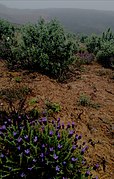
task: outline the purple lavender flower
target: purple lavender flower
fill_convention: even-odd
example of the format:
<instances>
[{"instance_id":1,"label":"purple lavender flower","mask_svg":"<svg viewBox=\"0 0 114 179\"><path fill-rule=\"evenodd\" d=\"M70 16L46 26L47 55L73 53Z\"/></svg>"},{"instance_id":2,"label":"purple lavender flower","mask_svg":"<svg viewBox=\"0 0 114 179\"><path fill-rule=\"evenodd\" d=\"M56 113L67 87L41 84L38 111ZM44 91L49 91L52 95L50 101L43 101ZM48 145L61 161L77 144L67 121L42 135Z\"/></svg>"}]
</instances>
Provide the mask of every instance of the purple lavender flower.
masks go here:
<instances>
[{"instance_id":1,"label":"purple lavender flower","mask_svg":"<svg viewBox=\"0 0 114 179\"><path fill-rule=\"evenodd\" d=\"M20 175L21 178L22 176L22 178L26 176L24 172L23 171Z\"/></svg>"},{"instance_id":2,"label":"purple lavender flower","mask_svg":"<svg viewBox=\"0 0 114 179\"><path fill-rule=\"evenodd\" d=\"M42 124L42 120L40 119L38 120L40 124Z\"/></svg>"},{"instance_id":3,"label":"purple lavender flower","mask_svg":"<svg viewBox=\"0 0 114 179\"><path fill-rule=\"evenodd\" d=\"M56 171L59 172L60 171L60 167L57 165L56 167Z\"/></svg>"},{"instance_id":4,"label":"purple lavender flower","mask_svg":"<svg viewBox=\"0 0 114 179\"><path fill-rule=\"evenodd\" d=\"M83 159L82 164L84 165L86 163Z\"/></svg>"},{"instance_id":5,"label":"purple lavender flower","mask_svg":"<svg viewBox=\"0 0 114 179\"><path fill-rule=\"evenodd\" d=\"M14 131L13 134L14 138L17 134L17 132Z\"/></svg>"},{"instance_id":6,"label":"purple lavender flower","mask_svg":"<svg viewBox=\"0 0 114 179\"><path fill-rule=\"evenodd\" d=\"M44 158L44 154L42 152L40 155L41 158Z\"/></svg>"},{"instance_id":7,"label":"purple lavender flower","mask_svg":"<svg viewBox=\"0 0 114 179\"><path fill-rule=\"evenodd\" d=\"M22 140L22 139L20 136L17 140L19 144Z\"/></svg>"},{"instance_id":8,"label":"purple lavender flower","mask_svg":"<svg viewBox=\"0 0 114 179\"><path fill-rule=\"evenodd\" d=\"M30 150L28 149L26 149L25 152L25 154L28 154L26 155L30 154Z\"/></svg>"},{"instance_id":9,"label":"purple lavender flower","mask_svg":"<svg viewBox=\"0 0 114 179\"><path fill-rule=\"evenodd\" d=\"M61 129L61 125L59 123L57 126L57 129Z\"/></svg>"},{"instance_id":10,"label":"purple lavender flower","mask_svg":"<svg viewBox=\"0 0 114 179\"><path fill-rule=\"evenodd\" d=\"M64 129L64 123L62 123L62 129Z\"/></svg>"},{"instance_id":11,"label":"purple lavender flower","mask_svg":"<svg viewBox=\"0 0 114 179\"><path fill-rule=\"evenodd\" d=\"M29 138L27 134L26 136L25 134L24 139L28 141Z\"/></svg>"},{"instance_id":12,"label":"purple lavender flower","mask_svg":"<svg viewBox=\"0 0 114 179\"><path fill-rule=\"evenodd\" d=\"M31 171L32 171L33 167L28 167L28 170Z\"/></svg>"},{"instance_id":13,"label":"purple lavender flower","mask_svg":"<svg viewBox=\"0 0 114 179\"><path fill-rule=\"evenodd\" d=\"M74 131L73 130L69 131L69 133L68 138L72 137L74 133Z\"/></svg>"},{"instance_id":14,"label":"purple lavender flower","mask_svg":"<svg viewBox=\"0 0 114 179\"><path fill-rule=\"evenodd\" d=\"M66 166L66 161L63 161L63 166Z\"/></svg>"},{"instance_id":15,"label":"purple lavender flower","mask_svg":"<svg viewBox=\"0 0 114 179\"><path fill-rule=\"evenodd\" d=\"M58 124L60 122L60 118L58 118L57 121Z\"/></svg>"},{"instance_id":16,"label":"purple lavender flower","mask_svg":"<svg viewBox=\"0 0 114 179\"><path fill-rule=\"evenodd\" d=\"M42 148L45 148L45 144L42 144Z\"/></svg>"},{"instance_id":17,"label":"purple lavender flower","mask_svg":"<svg viewBox=\"0 0 114 179\"><path fill-rule=\"evenodd\" d=\"M19 114L18 119L21 119L21 116Z\"/></svg>"},{"instance_id":18,"label":"purple lavender flower","mask_svg":"<svg viewBox=\"0 0 114 179\"><path fill-rule=\"evenodd\" d=\"M78 138L78 134L76 134L74 141L77 142Z\"/></svg>"},{"instance_id":19,"label":"purple lavender flower","mask_svg":"<svg viewBox=\"0 0 114 179\"><path fill-rule=\"evenodd\" d=\"M52 137L54 132L52 130L50 131L49 132L49 136Z\"/></svg>"},{"instance_id":20,"label":"purple lavender flower","mask_svg":"<svg viewBox=\"0 0 114 179\"><path fill-rule=\"evenodd\" d=\"M12 169L12 167L8 167L9 171L13 170Z\"/></svg>"},{"instance_id":21,"label":"purple lavender flower","mask_svg":"<svg viewBox=\"0 0 114 179\"><path fill-rule=\"evenodd\" d=\"M53 157L56 161L58 158L59 157L55 154L54 153Z\"/></svg>"},{"instance_id":22,"label":"purple lavender flower","mask_svg":"<svg viewBox=\"0 0 114 179\"><path fill-rule=\"evenodd\" d=\"M55 124L55 122L56 121L52 120L52 124Z\"/></svg>"},{"instance_id":23,"label":"purple lavender flower","mask_svg":"<svg viewBox=\"0 0 114 179\"><path fill-rule=\"evenodd\" d=\"M44 131L45 127L43 125L42 127L42 131Z\"/></svg>"},{"instance_id":24,"label":"purple lavender flower","mask_svg":"<svg viewBox=\"0 0 114 179\"><path fill-rule=\"evenodd\" d=\"M0 158L4 158L5 157L3 153L0 155Z\"/></svg>"},{"instance_id":25,"label":"purple lavender flower","mask_svg":"<svg viewBox=\"0 0 114 179\"><path fill-rule=\"evenodd\" d=\"M37 160L35 159L33 159L33 161L35 164Z\"/></svg>"},{"instance_id":26,"label":"purple lavender flower","mask_svg":"<svg viewBox=\"0 0 114 179\"><path fill-rule=\"evenodd\" d=\"M71 160L73 162L77 161L79 159L77 158L72 157Z\"/></svg>"},{"instance_id":27,"label":"purple lavender flower","mask_svg":"<svg viewBox=\"0 0 114 179\"><path fill-rule=\"evenodd\" d=\"M43 124L46 125L47 125L47 119L48 118L44 117L42 119Z\"/></svg>"},{"instance_id":28,"label":"purple lavender flower","mask_svg":"<svg viewBox=\"0 0 114 179\"><path fill-rule=\"evenodd\" d=\"M67 129L71 127L70 122L68 122L67 127Z\"/></svg>"},{"instance_id":29,"label":"purple lavender flower","mask_svg":"<svg viewBox=\"0 0 114 179\"><path fill-rule=\"evenodd\" d=\"M78 138L79 141L82 137L82 135L79 135Z\"/></svg>"},{"instance_id":30,"label":"purple lavender flower","mask_svg":"<svg viewBox=\"0 0 114 179\"><path fill-rule=\"evenodd\" d=\"M75 124L76 123L72 122L72 128L74 128Z\"/></svg>"},{"instance_id":31,"label":"purple lavender flower","mask_svg":"<svg viewBox=\"0 0 114 179\"><path fill-rule=\"evenodd\" d=\"M0 131L0 136L4 137L2 136L4 135L3 132Z\"/></svg>"},{"instance_id":32,"label":"purple lavender flower","mask_svg":"<svg viewBox=\"0 0 114 179\"><path fill-rule=\"evenodd\" d=\"M4 123L6 126L7 122L7 121L5 121Z\"/></svg>"},{"instance_id":33,"label":"purple lavender flower","mask_svg":"<svg viewBox=\"0 0 114 179\"><path fill-rule=\"evenodd\" d=\"M36 136L35 135L34 142L36 143L38 141L38 137Z\"/></svg>"},{"instance_id":34,"label":"purple lavender flower","mask_svg":"<svg viewBox=\"0 0 114 179\"><path fill-rule=\"evenodd\" d=\"M76 145L73 145L71 151L72 152L77 148Z\"/></svg>"},{"instance_id":35,"label":"purple lavender flower","mask_svg":"<svg viewBox=\"0 0 114 179\"><path fill-rule=\"evenodd\" d=\"M46 116L47 112L48 111L44 111L42 112L43 116Z\"/></svg>"},{"instance_id":36,"label":"purple lavender flower","mask_svg":"<svg viewBox=\"0 0 114 179\"><path fill-rule=\"evenodd\" d=\"M60 144L58 144L58 149L61 149L62 147L62 145Z\"/></svg>"},{"instance_id":37,"label":"purple lavender flower","mask_svg":"<svg viewBox=\"0 0 114 179\"><path fill-rule=\"evenodd\" d=\"M17 148L20 152L21 147L19 146Z\"/></svg>"},{"instance_id":38,"label":"purple lavender flower","mask_svg":"<svg viewBox=\"0 0 114 179\"><path fill-rule=\"evenodd\" d=\"M93 170L97 170L99 167L99 165L97 164L93 166Z\"/></svg>"},{"instance_id":39,"label":"purple lavender flower","mask_svg":"<svg viewBox=\"0 0 114 179\"><path fill-rule=\"evenodd\" d=\"M58 135L58 130L59 132L58 128L56 131L56 135Z\"/></svg>"},{"instance_id":40,"label":"purple lavender flower","mask_svg":"<svg viewBox=\"0 0 114 179\"><path fill-rule=\"evenodd\" d=\"M50 152L53 152L55 150L53 149L55 148L51 147L49 148Z\"/></svg>"},{"instance_id":41,"label":"purple lavender flower","mask_svg":"<svg viewBox=\"0 0 114 179\"><path fill-rule=\"evenodd\" d=\"M10 117L8 120L9 124L11 121Z\"/></svg>"},{"instance_id":42,"label":"purple lavender flower","mask_svg":"<svg viewBox=\"0 0 114 179\"><path fill-rule=\"evenodd\" d=\"M6 125L2 125L4 126L0 127L1 132L2 130L6 130Z\"/></svg>"},{"instance_id":43,"label":"purple lavender flower","mask_svg":"<svg viewBox=\"0 0 114 179\"><path fill-rule=\"evenodd\" d=\"M88 171L90 170L86 171L85 175L86 177L90 175L90 171Z\"/></svg>"},{"instance_id":44,"label":"purple lavender flower","mask_svg":"<svg viewBox=\"0 0 114 179\"><path fill-rule=\"evenodd\" d=\"M83 155L88 148L88 146L84 147L81 151L81 155Z\"/></svg>"},{"instance_id":45,"label":"purple lavender flower","mask_svg":"<svg viewBox=\"0 0 114 179\"><path fill-rule=\"evenodd\" d=\"M59 141L60 139L60 133L58 133L57 138Z\"/></svg>"}]
</instances>

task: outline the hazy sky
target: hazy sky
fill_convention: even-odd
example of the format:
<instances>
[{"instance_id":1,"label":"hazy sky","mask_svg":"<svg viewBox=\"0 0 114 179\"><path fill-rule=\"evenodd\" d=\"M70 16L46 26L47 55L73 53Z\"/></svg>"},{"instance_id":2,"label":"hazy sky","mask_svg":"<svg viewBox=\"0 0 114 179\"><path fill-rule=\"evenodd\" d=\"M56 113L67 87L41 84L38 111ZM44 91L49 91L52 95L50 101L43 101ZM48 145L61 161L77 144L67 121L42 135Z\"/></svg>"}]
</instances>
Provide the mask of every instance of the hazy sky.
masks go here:
<instances>
[{"instance_id":1,"label":"hazy sky","mask_svg":"<svg viewBox=\"0 0 114 179\"><path fill-rule=\"evenodd\" d=\"M9 7L16 8L27 8L31 9L46 8L75 8L90 9L107 10L113 10L114 12L114 0L104 0L106 1L102 0L65 0L67 1L57 0L59 1L54 0L50 1L51 0L34 0L36 1L32 0L0 0L0 4L3 4Z\"/></svg>"}]
</instances>

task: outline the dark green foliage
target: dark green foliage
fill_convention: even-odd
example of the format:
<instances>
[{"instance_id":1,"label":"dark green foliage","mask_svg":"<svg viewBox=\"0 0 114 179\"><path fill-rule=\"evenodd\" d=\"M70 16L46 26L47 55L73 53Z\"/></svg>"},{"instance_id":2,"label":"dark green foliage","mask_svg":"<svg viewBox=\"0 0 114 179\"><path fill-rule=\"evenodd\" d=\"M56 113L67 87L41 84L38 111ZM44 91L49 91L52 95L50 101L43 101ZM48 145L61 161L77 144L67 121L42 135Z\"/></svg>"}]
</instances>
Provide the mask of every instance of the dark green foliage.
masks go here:
<instances>
[{"instance_id":1,"label":"dark green foliage","mask_svg":"<svg viewBox=\"0 0 114 179\"><path fill-rule=\"evenodd\" d=\"M94 53L95 54L98 61L100 63L105 67L107 67L114 68L114 34L111 30L110 28L105 32L103 32L103 34L101 36L93 35L87 38L86 41L87 50L90 52Z\"/></svg>"},{"instance_id":2,"label":"dark green foliage","mask_svg":"<svg viewBox=\"0 0 114 179\"><path fill-rule=\"evenodd\" d=\"M3 36L10 37L14 34L14 31L15 29L13 25L7 21L2 19L0 19L0 40L1 40Z\"/></svg>"},{"instance_id":3,"label":"dark green foliage","mask_svg":"<svg viewBox=\"0 0 114 179\"><path fill-rule=\"evenodd\" d=\"M58 21L54 20L50 20L52 21L46 23L42 18L37 24L33 25L30 24L22 26L21 30L15 31L15 35L6 43L5 42L5 47L8 48L9 52L7 56L5 53L5 57L7 61L9 67L14 68L18 67L23 68L27 68L33 70L39 70L45 73L57 78L62 75L63 71L67 69L70 63L71 64L75 57L74 56L75 51L76 52L77 48L76 41L75 41L73 36L65 32L65 31Z\"/></svg>"},{"instance_id":4,"label":"dark green foliage","mask_svg":"<svg viewBox=\"0 0 114 179\"><path fill-rule=\"evenodd\" d=\"M105 67L109 67L114 68L114 43L109 41L107 42L102 43L101 48L97 53L96 58L98 59L98 63L99 62Z\"/></svg>"},{"instance_id":5,"label":"dark green foliage","mask_svg":"<svg viewBox=\"0 0 114 179\"><path fill-rule=\"evenodd\" d=\"M96 54L100 48L101 44L101 40L100 37L94 34L92 34L92 35L87 38L86 38L85 42L87 47L88 52Z\"/></svg>"}]
</instances>

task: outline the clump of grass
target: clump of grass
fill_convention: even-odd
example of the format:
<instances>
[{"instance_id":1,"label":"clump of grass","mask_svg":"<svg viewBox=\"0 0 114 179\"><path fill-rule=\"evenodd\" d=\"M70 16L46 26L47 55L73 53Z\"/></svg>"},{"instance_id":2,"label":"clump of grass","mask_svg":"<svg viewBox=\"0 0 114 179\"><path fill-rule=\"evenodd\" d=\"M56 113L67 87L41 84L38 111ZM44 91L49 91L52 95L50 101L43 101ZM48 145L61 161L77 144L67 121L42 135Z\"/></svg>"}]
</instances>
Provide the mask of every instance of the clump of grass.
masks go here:
<instances>
[{"instance_id":1,"label":"clump of grass","mask_svg":"<svg viewBox=\"0 0 114 179\"><path fill-rule=\"evenodd\" d=\"M18 76L14 78L16 83L20 83L22 81L21 77Z\"/></svg>"},{"instance_id":2,"label":"clump of grass","mask_svg":"<svg viewBox=\"0 0 114 179\"><path fill-rule=\"evenodd\" d=\"M90 97L85 94L81 94L79 97L78 104L85 107L92 107L96 109L98 109L100 106L100 104L96 103L93 102Z\"/></svg>"},{"instance_id":3,"label":"clump of grass","mask_svg":"<svg viewBox=\"0 0 114 179\"><path fill-rule=\"evenodd\" d=\"M38 101L38 99L36 98L32 98L31 100L30 98L29 104L32 105L36 104Z\"/></svg>"},{"instance_id":4,"label":"clump of grass","mask_svg":"<svg viewBox=\"0 0 114 179\"><path fill-rule=\"evenodd\" d=\"M1 101L2 101L4 105L5 102L8 107L8 109L6 110L11 111L18 111L22 110L25 104L26 99L28 94L32 93L31 92L31 89L29 87L25 86L15 86L5 89L1 89L0 94Z\"/></svg>"},{"instance_id":5,"label":"clump of grass","mask_svg":"<svg viewBox=\"0 0 114 179\"><path fill-rule=\"evenodd\" d=\"M47 114L51 115L51 114L60 112L61 111L61 107L59 103L54 103L47 100L45 103L46 107Z\"/></svg>"},{"instance_id":6,"label":"clump of grass","mask_svg":"<svg viewBox=\"0 0 114 179\"><path fill-rule=\"evenodd\" d=\"M84 94L81 94L79 98L79 105L86 106L90 106L91 104L91 102L90 97Z\"/></svg>"}]
</instances>

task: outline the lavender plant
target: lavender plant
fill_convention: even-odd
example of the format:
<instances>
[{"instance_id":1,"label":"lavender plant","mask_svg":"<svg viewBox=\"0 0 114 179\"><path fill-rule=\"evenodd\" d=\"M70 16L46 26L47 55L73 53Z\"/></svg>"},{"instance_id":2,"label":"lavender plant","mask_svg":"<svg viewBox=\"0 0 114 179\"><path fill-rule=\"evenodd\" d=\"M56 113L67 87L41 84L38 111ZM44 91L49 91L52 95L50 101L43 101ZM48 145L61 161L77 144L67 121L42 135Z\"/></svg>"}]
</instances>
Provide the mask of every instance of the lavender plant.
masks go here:
<instances>
[{"instance_id":1,"label":"lavender plant","mask_svg":"<svg viewBox=\"0 0 114 179\"><path fill-rule=\"evenodd\" d=\"M27 115L22 115L16 114L9 118L8 116L4 119L4 123L0 128L0 163L1 167L0 172L0 178L10 179L12 178L17 179L24 178L28 179L32 177L34 179L38 178L43 179L81 179L92 178L90 171L93 167L88 167L85 159L84 158L84 154L88 148L84 143L81 145L78 144L81 138L81 135L76 134L74 129L75 127L74 121L72 124L68 123L66 127L63 123L61 125L59 117L57 121L51 120L53 121L49 122L46 117L37 120L33 120L32 118ZM96 166L94 166L94 169L99 168Z\"/></svg>"},{"instance_id":2,"label":"lavender plant","mask_svg":"<svg viewBox=\"0 0 114 179\"><path fill-rule=\"evenodd\" d=\"M90 64L93 60L94 62L94 58L95 58L93 54L92 53L88 53L87 51L83 52L78 52L76 55L77 59L80 60L81 65L82 64Z\"/></svg>"}]
</instances>

